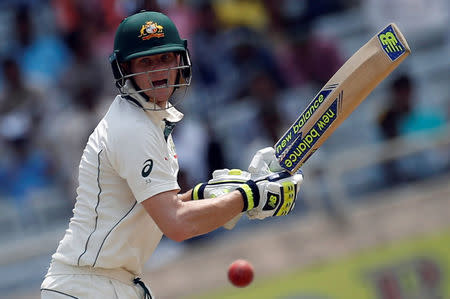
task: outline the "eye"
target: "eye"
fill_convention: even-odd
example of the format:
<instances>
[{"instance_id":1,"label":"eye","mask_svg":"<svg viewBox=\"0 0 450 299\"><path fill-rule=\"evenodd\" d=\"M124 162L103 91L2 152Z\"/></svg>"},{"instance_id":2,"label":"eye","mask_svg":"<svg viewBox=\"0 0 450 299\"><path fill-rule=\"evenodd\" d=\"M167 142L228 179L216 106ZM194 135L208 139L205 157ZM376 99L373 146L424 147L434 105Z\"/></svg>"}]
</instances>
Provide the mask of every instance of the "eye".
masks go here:
<instances>
[{"instance_id":1,"label":"eye","mask_svg":"<svg viewBox=\"0 0 450 299\"><path fill-rule=\"evenodd\" d=\"M160 59L164 63L170 63L174 61L175 60L175 56L174 55L170 53L171 54L167 53L169 54L163 54Z\"/></svg>"},{"instance_id":2,"label":"eye","mask_svg":"<svg viewBox=\"0 0 450 299\"><path fill-rule=\"evenodd\" d=\"M141 58L143 59L139 60L139 64L142 66L152 66L153 64L153 63L152 59L148 58Z\"/></svg>"}]
</instances>

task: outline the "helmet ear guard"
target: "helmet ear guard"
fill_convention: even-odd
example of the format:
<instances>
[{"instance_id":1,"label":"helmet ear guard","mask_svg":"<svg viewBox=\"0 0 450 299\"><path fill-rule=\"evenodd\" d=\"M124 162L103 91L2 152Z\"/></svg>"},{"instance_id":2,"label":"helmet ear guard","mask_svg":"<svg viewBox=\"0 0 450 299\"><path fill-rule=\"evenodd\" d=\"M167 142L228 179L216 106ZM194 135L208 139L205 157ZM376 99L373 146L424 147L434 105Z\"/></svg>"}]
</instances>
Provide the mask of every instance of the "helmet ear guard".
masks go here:
<instances>
[{"instance_id":1,"label":"helmet ear guard","mask_svg":"<svg viewBox=\"0 0 450 299\"><path fill-rule=\"evenodd\" d=\"M116 87L120 89L125 85L125 81L127 80L123 77L125 77L125 73L123 72L117 57L117 50L116 50L109 56L109 60L112 68L113 75L115 80Z\"/></svg>"},{"instance_id":2,"label":"helmet ear guard","mask_svg":"<svg viewBox=\"0 0 450 299\"><path fill-rule=\"evenodd\" d=\"M191 70L192 68L191 60L190 59L190 54L187 45L187 40L183 40L185 51L181 53L181 65L186 66L190 66L187 68L183 68L181 71L181 73L183 77L186 81L190 81L192 74Z\"/></svg>"},{"instance_id":3,"label":"helmet ear guard","mask_svg":"<svg viewBox=\"0 0 450 299\"><path fill-rule=\"evenodd\" d=\"M180 53L180 58L181 58L180 62L180 66L184 67L180 69L181 78L177 77L176 83L185 83L189 85L192 77L192 66L190 58L190 54L188 49L187 46L185 51ZM182 82L179 81L182 80Z\"/></svg>"}]
</instances>

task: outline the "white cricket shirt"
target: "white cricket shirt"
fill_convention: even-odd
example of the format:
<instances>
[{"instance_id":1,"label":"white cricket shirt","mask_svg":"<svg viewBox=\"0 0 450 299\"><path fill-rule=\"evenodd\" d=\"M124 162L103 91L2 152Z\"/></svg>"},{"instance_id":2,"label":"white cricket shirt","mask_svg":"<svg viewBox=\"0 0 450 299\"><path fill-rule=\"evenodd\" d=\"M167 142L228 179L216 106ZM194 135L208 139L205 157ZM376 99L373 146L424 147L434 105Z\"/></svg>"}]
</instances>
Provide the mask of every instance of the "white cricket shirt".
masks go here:
<instances>
[{"instance_id":1,"label":"white cricket shirt","mask_svg":"<svg viewBox=\"0 0 450 299\"><path fill-rule=\"evenodd\" d=\"M148 260L160 241L162 233L140 203L153 195L166 191L180 189L177 181L178 165L176 153L171 136L172 124L182 119L183 115L174 108L160 111L146 111L118 95L111 105L107 113L90 136L82 156L79 168L79 186L77 190L77 199L69 225L64 237L60 242L56 252L52 257L56 260L72 265L108 268L123 268L137 275L142 273L144 263Z\"/></svg>"}]
</instances>

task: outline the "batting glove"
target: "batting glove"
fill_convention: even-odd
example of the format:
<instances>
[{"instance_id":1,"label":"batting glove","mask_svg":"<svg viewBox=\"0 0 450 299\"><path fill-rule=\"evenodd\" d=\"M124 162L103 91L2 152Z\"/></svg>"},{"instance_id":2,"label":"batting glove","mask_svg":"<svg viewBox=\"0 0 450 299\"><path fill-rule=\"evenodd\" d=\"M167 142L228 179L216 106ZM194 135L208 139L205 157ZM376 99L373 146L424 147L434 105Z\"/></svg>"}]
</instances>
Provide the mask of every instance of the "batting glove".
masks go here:
<instances>
[{"instance_id":1,"label":"batting glove","mask_svg":"<svg viewBox=\"0 0 450 299\"><path fill-rule=\"evenodd\" d=\"M292 176L286 172L278 172L266 178L255 181L251 180L248 181L237 189L244 196L244 202L248 202L247 209L247 214L250 219L263 219L272 216L283 216L289 214L295 206L295 201L297 197L300 186L303 180L303 176L302 173L298 173Z\"/></svg>"},{"instance_id":2,"label":"batting glove","mask_svg":"<svg viewBox=\"0 0 450 299\"><path fill-rule=\"evenodd\" d=\"M219 196L230 192L234 190L247 181L251 178L251 173L238 169L221 169L219 170L215 170L212 175L212 179L206 183L202 183L198 184L193 188L191 200L197 200L207 198L214 198Z\"/></svg>"},{"instance_id":3,"label":"batting glove","mask_svg":"<svg viewBox=\"0 0 450 299\"><path fill-rule=\"evenodd\" d=\"M252 179L256 179L257 177L261 177L266 176L273 173L283 171L276 157L274 148L270 147L266 147L257 151L253 157L248 168L249 171L252 175Z\"/></svg>"}]
</instances>

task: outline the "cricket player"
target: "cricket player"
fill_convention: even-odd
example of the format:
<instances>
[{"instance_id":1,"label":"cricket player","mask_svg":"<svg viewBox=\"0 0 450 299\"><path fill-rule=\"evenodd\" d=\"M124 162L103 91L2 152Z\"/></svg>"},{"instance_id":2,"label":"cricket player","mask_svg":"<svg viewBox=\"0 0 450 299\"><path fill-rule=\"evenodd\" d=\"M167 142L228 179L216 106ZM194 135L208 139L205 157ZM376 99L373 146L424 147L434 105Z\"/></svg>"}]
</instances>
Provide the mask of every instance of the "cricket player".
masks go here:
<instances>
[{"instance_id":1,"label":"cricket player","mask_svg":"<svg viewBox=\"0 0 450 299\"><path fill-rule=\"evenodd\" d=\"M174 125L184 117L174 106L183 92L191 83L191 64L186 40L180 39L177 28L167 16L158 12L142 11L124 19L118 27L110 60L113 72L120 94L115 98L106 114L89 138L79 165L79 185L73 214L64 237L60 242L41 287L41 298L156 298L138 277L143 272L143 266L157 246L163 234L177 242L215 230L241 213L251 211L250 218L262 219L269 216L286 215L293 207L302 178L301 174L280 176L272 173L267 166L272 157L263 159L257 154L261 167L251 173L245 171L224 169L215 171L211 181L199 184L187 193L179 194L180 189L177 182L178 162L171 134ZM262 174L267 174L270 178L254 180Z\"/></svg>"}]
</instances>

